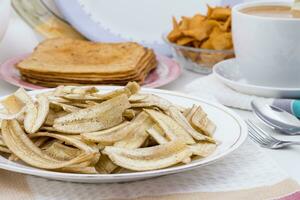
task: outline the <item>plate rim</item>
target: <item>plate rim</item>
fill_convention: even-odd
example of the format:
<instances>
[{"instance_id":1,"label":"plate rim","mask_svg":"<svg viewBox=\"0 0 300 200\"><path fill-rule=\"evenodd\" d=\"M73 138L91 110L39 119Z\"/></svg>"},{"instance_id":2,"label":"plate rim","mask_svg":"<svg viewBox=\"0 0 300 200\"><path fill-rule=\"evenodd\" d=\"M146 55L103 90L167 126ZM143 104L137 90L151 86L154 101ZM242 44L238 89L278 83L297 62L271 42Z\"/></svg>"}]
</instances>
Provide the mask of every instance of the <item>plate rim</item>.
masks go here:
<instances>
[{"instance_id":1,"label":"plate rim","mask_svg":"<svg viewBox=\"0 0 300 200\"><path fill-rule=\"evenodd\" d=\"M182 67L173 59L167 56L159 54L155 54L158 61L161 65L165 65L168 70L168 74L166 79L160 79L160 82L156 81L143 85L144 87L155 88L161 87L166 85L174 81L180 77L182 73ZM31 54L29 53L25 53L27 54L21 54L8 59L1 63L0 68L0 78L6 82L17 87L22 87L26 89L31 90L47 89L49 88L33 84L25 81L28 85L25 85L21 83L17 83L15 79L11 80L13 76L10 73L7 77L7 73L3 73L3 68L10 67L15 67L14 65L16 64L18 60L24 59L27 56ZM18 79L19 80L23 81L19 76ZM94 85L97 86L99 85Z\"/></svg>"},{"instance_id":2,"label":"plate rim","mask_svg":"<svg viewBox=\"0 0 300 200\"><path fill-rule=\"evenodd\" d=\"M236 58L230 58L232 59L227 59L222 61L218 63L213 66L213 76L214 74L217 78L230 87L231 87L229 84L235 85L240 87L241 86L247 88L265 90L271 91L286 92L295 92L300 91L300 87L298 88L290 88L278 87L264 86L256 85L248 83L243 83L236 81L233 80L223 76L218 72L218 69L223 67L224 63L231 62L236 62ZM236 66L238 67L237 63Z\"/></svg>"},{"instance_id":3,"label":"plate rim","mask_svg":"<svg viewBox=\"0 0 300 200\"><path fill-rule=\"evenodd\" d=\"M0 159L0 168L7 170L25 174L54 179L67 179L66 182L70 179L87 178L91 180L108 181L112 179L118 179L120 180L129 179L127 180L134 179L151 177L177 173L190 170L211 164L224 158L240 147L246 140L248 136L248 129L246 124L242 118L236 113L232 110L216 102L211 102L207 100L182 93L178 92L164 90L158 89L146 88L142 88L141 92L152 92L158 94L163 94L185 98L189 99L205 104L212 106L224 112L232 117L237 123L239 127L240 134L235 143L230 146L227 150L214 157L205 159L203 163L200 162L190 163L187 165L178 166L169 168L140 172L127 173L117 174L83 174L67 173L47 171L42 169L36 168L31 169L29 168L25 168L9 164L9 162L12 162L1 156L0 157L2 159L6 159L4 164ZM109 91L115 89L122 88L119 86L98 86L99 89ZM39 93L43 91L49 91L54 89L43 89L41 90L36 90L28 92L31 96ZM0 99L4 98L9 95L1 96Z\"/></svg>"}]
</instances>

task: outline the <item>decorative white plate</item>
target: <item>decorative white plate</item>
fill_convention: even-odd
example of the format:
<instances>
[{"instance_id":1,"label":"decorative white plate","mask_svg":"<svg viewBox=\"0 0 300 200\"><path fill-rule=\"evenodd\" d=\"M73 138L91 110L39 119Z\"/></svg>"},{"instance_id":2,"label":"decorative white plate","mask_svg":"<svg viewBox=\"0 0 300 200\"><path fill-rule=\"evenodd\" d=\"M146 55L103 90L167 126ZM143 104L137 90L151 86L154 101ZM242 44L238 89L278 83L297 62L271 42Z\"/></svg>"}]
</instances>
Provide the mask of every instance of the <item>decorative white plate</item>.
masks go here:
<instances>
[{"instance_id":1,"label":"decorative white plate","mask_svg":"<svg viewBox=\"0 0 300 200\"><path fill-rule=\"evenodd\" d=\"M74 0L71 2L64 0L55 0L56 5L67 21L82 34L89 39L93 41L103 41L118 42L128 40L136 41L155 49L158 53L166 55L171 53L168 47L162 40L162 34L170 30L172 26L172 15L178 18L182 16L192 16L197 13L205 14L207 9L207 4L212 6L221 4L222 0L138 0L132 0L128 1L120 0Z\"/></svg>"},{"instance_id":2,"label":"decorative white plate","mask_svg":"<svg viewBox=\"0 0 300 200\"><path fill-rule=\"evenodd\" d=\"M247 81L247 80L243 78L239 72L239 67L237 64L235 59L229 59L218 63L214 66L213 70L213 74L222 82L226 85L235 90L239 92L263 97L276 98L299 98L300 96L300 85L299 88L288 88L268 87L264 86L254 85L248 82Z\"/></svg>"},{"instance_id":3,"label":"decorative white plate","mask_svg":"<svg viewBox=\"0 0 300 200\"><path fill-rule=\"evenodd\" d=\"M229 109L219 104L178 93L163 90L142 88L142 92L152 93L158 95L171 101L176 104L183 106L191 106L195 104L201 105L208 115L211 120L216 124L217 128L214 136L220 143L215 152L206 158L195 160L188 164L180 166L176 166L164 169L143 172L139 172L116 174L80 174L64 173L48 171L28 166L18 163L10 161L1 156L0 157L0 168L7 170L51 179L75 182L97 183L118 182L125 182L144 179L154 177L182 172L210 164L222 158L238 148L243 143L247 137L247 127L244 122L239 116ZM110 91L119 87L105 86L107 87L100 87L101 91ZM29 92L31 96L42 92L51 90L49 88L44 90L37 90Z\"/></svg>"}]
</instances>

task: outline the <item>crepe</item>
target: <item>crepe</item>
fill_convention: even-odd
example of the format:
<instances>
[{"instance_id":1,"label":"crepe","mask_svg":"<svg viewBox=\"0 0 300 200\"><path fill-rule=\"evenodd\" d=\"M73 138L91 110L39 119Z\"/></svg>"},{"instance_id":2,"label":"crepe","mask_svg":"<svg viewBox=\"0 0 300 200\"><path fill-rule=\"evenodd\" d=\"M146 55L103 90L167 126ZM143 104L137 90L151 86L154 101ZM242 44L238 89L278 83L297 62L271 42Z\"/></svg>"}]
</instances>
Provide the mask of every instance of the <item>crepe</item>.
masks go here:
<instances>
[{"instance_id":1,"label":"crepe","mask_svg":"<svg viewBox=\"0 0 300 200\"><path fill-rule=\"evenodd\" d=\"M131 81L135 81L142 84L150 71L156 68L157 62L154 52L150 49L144 47L134 42L114 43L97 43L67 38L56 38L47 40L39 44L31 55L15 65L20 72L22 80L36 84L49 87L54 87L61 84L68 85L95 84L123 85Z\"/></svg>"}]
</instances>

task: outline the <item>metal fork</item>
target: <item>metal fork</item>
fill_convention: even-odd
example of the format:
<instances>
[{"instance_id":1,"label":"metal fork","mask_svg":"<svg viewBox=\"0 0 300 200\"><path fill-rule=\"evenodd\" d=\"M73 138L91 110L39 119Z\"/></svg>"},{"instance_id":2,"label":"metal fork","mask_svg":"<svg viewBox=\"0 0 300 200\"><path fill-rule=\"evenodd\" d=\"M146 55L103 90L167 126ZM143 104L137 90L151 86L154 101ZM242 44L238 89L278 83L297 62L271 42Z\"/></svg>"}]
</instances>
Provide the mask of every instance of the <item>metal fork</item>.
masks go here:
<instances>
[{"instance_id":1,"label":"metal fork","mask_svg":"<svg viewBox=\"0 0 300 200\"><path fill-rule=\"evenodd\" d=\"M246 123L248 124L249 130L249 135L252 140L257 143L264 148L277 149L283 148L292 145L300 145L300 142L292 141L285 141L277 139L270 135L265 131L250 120L247 120Z\"/></svg>"}]
</instances>

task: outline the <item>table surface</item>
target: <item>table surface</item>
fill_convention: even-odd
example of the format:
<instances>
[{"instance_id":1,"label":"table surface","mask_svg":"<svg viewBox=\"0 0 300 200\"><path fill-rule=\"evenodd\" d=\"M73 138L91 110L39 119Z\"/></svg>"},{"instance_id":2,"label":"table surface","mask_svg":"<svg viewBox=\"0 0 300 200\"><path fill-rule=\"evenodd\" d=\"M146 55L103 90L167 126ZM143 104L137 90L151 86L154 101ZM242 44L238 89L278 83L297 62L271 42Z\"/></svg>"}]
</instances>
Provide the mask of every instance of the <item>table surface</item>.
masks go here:
<instances>
[{"instance_id":1,"label":"table surface","mask_svg":"<svg viewBox=\"0 0 300 200\"><path fill-rule=\"evenodd\" d=\"M3 39L0 44L0 62L15 56L26 53L31 52L38 43L38 42L42 40L42 37L36 33L24 22L14 13L12 13L8 29ZM300 183L300 170L296 167L299 165L300 167L300 147L295 146L288 149L276 150L262 149L277 162L279 166L283 169L293 178ZM191 72L184 70L181 76L175 81L161 88L163 89L182 92L186 84L195 79L201 77L201 75ZM0 96L9 94L15 91L18 88L7 83L0 79ZM233 110L245 119L254 119L255 117L251 112L234 109ZM293 140L300 140L300 136L285 136L275 133L278 138Z\"/></svg>"}]
</instances>

